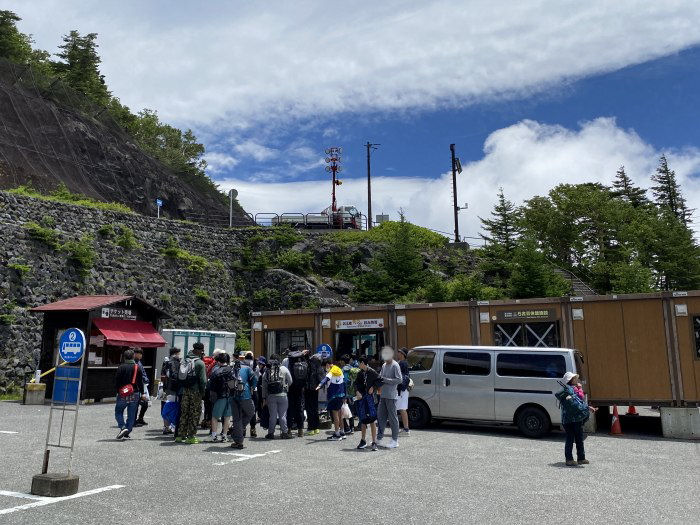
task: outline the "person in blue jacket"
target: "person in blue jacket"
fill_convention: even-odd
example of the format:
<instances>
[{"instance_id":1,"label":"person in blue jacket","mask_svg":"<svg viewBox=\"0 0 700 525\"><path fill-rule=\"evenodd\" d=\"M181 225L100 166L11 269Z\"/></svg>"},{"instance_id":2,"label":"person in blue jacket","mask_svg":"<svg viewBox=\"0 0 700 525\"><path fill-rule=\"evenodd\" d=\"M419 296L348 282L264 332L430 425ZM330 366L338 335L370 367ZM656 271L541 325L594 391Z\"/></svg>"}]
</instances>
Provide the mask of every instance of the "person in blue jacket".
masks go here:
<instances>
[{"instance_id":1,"label":"person in blue jacket","mask_svg":"<svg viewBox=\"0 0 700 525\"><path fill-rule=\"evenodd\" d=\"M250 421L255 412L255 408L251 393L256 389L258 379L252 368L238 360L236 360L233 366L237 386L232 393L230 398L231 402L233 426L233 438L234 442L230 447L240 449L244 448L243 442L244 438L244 430Z\"/></svg>"}]
</instances>

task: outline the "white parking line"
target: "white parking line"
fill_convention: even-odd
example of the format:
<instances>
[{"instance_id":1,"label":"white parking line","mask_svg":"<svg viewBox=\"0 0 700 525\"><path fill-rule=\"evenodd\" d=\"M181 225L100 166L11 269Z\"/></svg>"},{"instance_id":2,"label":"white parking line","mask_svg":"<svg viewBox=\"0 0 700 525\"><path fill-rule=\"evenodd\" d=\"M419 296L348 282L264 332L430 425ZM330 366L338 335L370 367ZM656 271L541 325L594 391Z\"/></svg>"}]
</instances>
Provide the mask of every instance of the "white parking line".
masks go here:
<instances>
[{"instance_id":1,"label":"white parking line","mask_svg":"<svg viewBox=\"0 0 700 525\"><path fill-rule=\"evenodd\" d=\"M252 459L282 452L280 450L272 450L264 453L254 454L247 454L231 452L211 452L214 454L231 456L235 456L235 459L223 462L216 463L213 465L220 466L230 464L237 462L246 461Z\"/></svg>"},{"instance_id":2,"label":"white parking line","mask_svg":"<svg viewBox=\"0 0 700 525\"><path fill-rule=\"evenodd\" d=\"M0 434L17 434L20 432L12 431L4 431L0 430Z\"/></svg>"},{"instance_id":3,"label":"white parking line","mask_svg":"<svg viewBox=\"0 0 700 525\"><path fill-rule=\"evenodd\" d=\"M22 505L0 510L0 515L8 514L23 510L44 506L64 501L105 492L111 490L123 488L123 485L112 485L78 493L69 496L53 498L37 496L33 495L8 491L0 491L0 496L6 496L18 498L32 499L36 501Z\"/></svg>"}]
</instances>

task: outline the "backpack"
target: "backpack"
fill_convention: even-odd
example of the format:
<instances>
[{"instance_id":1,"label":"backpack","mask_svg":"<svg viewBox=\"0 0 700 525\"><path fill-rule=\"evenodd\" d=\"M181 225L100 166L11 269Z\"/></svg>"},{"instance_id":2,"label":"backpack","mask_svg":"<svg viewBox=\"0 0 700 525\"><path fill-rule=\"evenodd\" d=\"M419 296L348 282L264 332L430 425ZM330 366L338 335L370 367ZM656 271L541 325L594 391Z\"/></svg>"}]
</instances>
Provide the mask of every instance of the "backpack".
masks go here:
<instances>
[{"instance_id":1,"label":"backpack","mask_svg":"<svg viewBox=\"0 0 700 525\"><path fill-rule=\"evenodd\" d=\"M197 376L195 364L198 358L191 358L187 357L180 362L177 376L179 384L182 386L189 387L194 385L197 380Z\"/></svg>"},{"instance_id":2,"label":"backpack","mask_svg":"<svg viewBox=\"0 0 700 525\"><path fill-rule=\"evenodd\" d=\"M163 369L163 374L167 377L167 381L165 386L166 390L172 393L176 393L180 386L180 382L178 376L181 360L180 358L170 357L167 362L164 362Z\"/></svg>"},{"instance_id":3,"label":"backpack","mask_svg":"<svg viewBox=\"0 0 700 525\"><path fill-rule=\"evenodd\" d=\"M210 398L214 403L218 399L227 398L230 396L228 382L234 377L232 368L229 366L223 366L212 372L209 382Z\"/></svg>"},{"instance_id":4,"label":"backpack","mask_svg":"<svg viewBox=\"0 0 700 525\"><path fill-rule=\"evenodd\" d=\"M325 371L321 365L321 361L317 358L312 357L308 361L308 374L306 380L306 387L309 389L315 389L320 383L323 379L325 375Z\"/></svg>"},{"instance_id":5,"label":"backpack","mask_svg":"<svg viewBox=\"0 0 700 525\"><path fill-rule=\"evenodd\" d=\"M309 373L309 364L304 358L300 358L295 360L292 367L292 372L291 370L293 381L296 383L301 384L305 383Z\"/></svg>"},{"instance_id":6,"label":"backpack","mask_svg":"<svg viewBox=\"0 0 700 525\"><path fill-rule=\"evenodd\" d=\"M347 372L346 393L347 397L354 398L356 393L356 388L355 383L360 370L359 368L353 367Z\"/></svg>"},{"instance_id":7,"label":"backpack","mask_svg":"<svg viewBox=\"0 0 700 525\"><path fill-rule=\"evenodd\" d=\"M280 366L279 362L275 361L271 361L265 372L266 376L267 388L268 395L282 394L284 391L280 370Z\"/></svg>"},{"instance_id":8,"label":"backpack","mask_svg":"<svg viewBox=\"0 0 700 525\"><path fill-rule=\"evenodd\" d=\"M563 387L561 391L555 394L562 410L562 419L566 419L572 422L585 422L589 419L590 415L588 404L575 393L572 388L558 381L561 386Z\"/></svg>"},{"instance_id":9,"label":"backpack","mask_svg":"<svg viewBox=\"0 0 700 525\"><path fill-rule=\"evenodd\" d=\"M244 392L245 388L245 384L240 375L241 366L240 361L236 361L232 370L231 376L227 378L227 382L226 385L228 389L229 393L235 397L241 396Z\"/></svg>"},{"instance_id":10,"label":"backpack","mask_svg":"<svg viewBox=\"0 0 700 525\"><path fill-rule=\"evenodd\" d=\"M206 377L209 378L213 369L216 364L216 362L214 358L209 356L207 356L202 359L205 365L205 369Z\"/></svg>"}]
</instances>

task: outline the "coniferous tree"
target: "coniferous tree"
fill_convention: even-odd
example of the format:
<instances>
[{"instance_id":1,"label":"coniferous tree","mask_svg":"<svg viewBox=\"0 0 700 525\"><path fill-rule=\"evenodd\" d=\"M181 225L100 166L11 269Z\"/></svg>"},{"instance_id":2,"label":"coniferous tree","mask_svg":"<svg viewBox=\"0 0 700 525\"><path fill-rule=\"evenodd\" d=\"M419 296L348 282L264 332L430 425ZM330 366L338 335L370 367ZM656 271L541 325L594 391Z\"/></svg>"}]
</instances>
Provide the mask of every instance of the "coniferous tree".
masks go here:
<instances>
[{"instance_id":1,"label":"coniferous tree","mask_svg":"<svg viewBox=\"0 0 700 525\"><path fill-rule=\"evenodd\" d=\"M519 235L518 222L519 214L514 204L505 198L502 186L498 193L498 200L491 214L493 218L489 219L480 218L483 229L488 235L479 234L489 245L500 248L508 258L511 255L516 246Z\"/></svg>"},{"instance_id":2,"label":"coniferous tree","mask_svg":"<svg viewBox=\"0 0 700 525\"><path fill-rule=\"evenodd\" d=\"M613 186L612 196L622 199L637 207L648 202L646 195L646 191L642 188L635 186L632 180L626 173L624 166L622 166L617 170Z\"/></svg>"},{"instance_id":3,"label":"coniferous tree","mask_svg":"<svg viewBox=\"0 0 700 525\"><path fill-rule=\"evenodd\" d=\"M90 33L82 37L78 31L74 30L63 38L63 44L59 47L63 50L56 55L63 61L55 64L56 72L74 89L86 95L99 105L108 105L111 96L105 82L104 77L100 72L99 67L101 60L97 52L97 33Z\"/></svg>"},{"instance_id":4,"label":"coniferous tree","mask_svg":"<svg viewBox=\"0 0 700 525\"><path fill-rule=\"evenodd\" d=\"M29 63L32 52L32 42L31 37L20 32L15 24L22 19L17 15L9 10L0 10L0 56L16 63Z\"/></svg>"},{"instance_id":5,"label":"coniferous tree","mask_svg":"<svg viewBox=\"0 0 700 525\"><path fill-rule=\"evenodd\" d=\"M658 206L669 211L686 226L689 224L692 211L687 209L685 200L681 192L680 187L677 182L675 172L669 168L665 155L661 155L659 166L658 166L655 173L650 178L657 184L651 188Z\"/></svg>"}]
</instances>

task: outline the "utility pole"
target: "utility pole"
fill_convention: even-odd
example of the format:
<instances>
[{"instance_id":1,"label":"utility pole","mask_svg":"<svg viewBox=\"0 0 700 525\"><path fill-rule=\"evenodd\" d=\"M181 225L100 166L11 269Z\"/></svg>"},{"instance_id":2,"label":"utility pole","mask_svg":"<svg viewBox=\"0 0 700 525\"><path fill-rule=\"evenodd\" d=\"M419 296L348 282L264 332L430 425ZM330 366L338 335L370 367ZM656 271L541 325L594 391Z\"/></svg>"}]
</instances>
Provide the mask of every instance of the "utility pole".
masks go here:
<instances>
[{"instance_id":1,"label":"utility pole","mask_svg":"<svg viewBox=\"0 0 700 525\"><path fill-rule=\"evenodd\" d=\"M372 212L371 180L371 167L370 169L371 150L376 149L381 144L373 144L368 141L365 145L367 149L367 173L368 195L368 203L367 230L371 229L373 225Z\"/></svg>"},{"instance_id":2,"label":"utility pole","mask_svg":"<svg viewBox=\"0 0 700 525\"><path fill-rule=\"evenodd\" d=\"M457 166L457 160L455 154L455 144L450 144L451 158L452 173L453 195L454 224L455 242L460 242L459 232L458 215L459 208L457 202L457 186L456 182Z\"/></svg>"}]
</instances>

